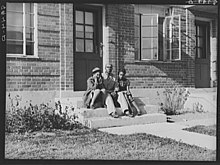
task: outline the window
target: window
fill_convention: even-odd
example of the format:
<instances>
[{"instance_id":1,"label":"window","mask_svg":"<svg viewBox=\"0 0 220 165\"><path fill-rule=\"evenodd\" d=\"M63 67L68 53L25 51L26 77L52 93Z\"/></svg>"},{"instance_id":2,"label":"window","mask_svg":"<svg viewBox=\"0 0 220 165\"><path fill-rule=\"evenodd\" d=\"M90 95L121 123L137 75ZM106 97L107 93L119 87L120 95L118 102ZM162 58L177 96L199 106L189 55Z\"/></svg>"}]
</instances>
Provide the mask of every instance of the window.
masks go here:
<instances>
[{"instance_id":1,"label":"window","mask_svg":"<svg viewBox=\"0 0 220 165\"><path fill-rule=\"evenodd\" d=\"M156 14L135 14L135 45L136 59L143 60L158 60L158 15Z\"/></svg>"},{"instance_id":2,"label":"window","mask_svg":"<svg viewBox=\"0 0 220 165\"><path fill-rule=\"evenodd\" d=\"M180 60L181 58L181 33L180 29L181 25L180 24L181 20L180 19L180 15L175 15L173 16L169 16L165 17L164 24L164 59L167 60Z\"/></svg>"},{"instance_id":3,"label":"window","mask_svg":"<svg viewBox=\"0 0 220 165\"><path fill-rule=\"evenodd\" d=\"M75 25L76 33L76 43L76 52L85 52L92 53L95 51L94 48L94 16L92 12L91 12L76 10L75 17L75 21L76 21Z\"/></svg>"},{"instance_id":4,"label":"window","mask_svg":"<svg viewBox=\"0 0 220 165\"><path fill-rule=\"evenodd\" d=\"M207 52L206 48L207 46L207 39L206 41L207 33L207 28L205 24L196 24L196 58L199 59L206 59L207 57L206 58Z\"/></svg>"},{"instance_id":5,"label":"window","mask_svg":"<svg viewBox=\"0 0 220 165\"><path fill-rule=\"evenodd\" d=\"M35 7L34 3L7 3L7 55L10 56L10 55L15 56L24 56L35 57L36 55L36 30L35 11Z\"/></svg>"}]
</instances>

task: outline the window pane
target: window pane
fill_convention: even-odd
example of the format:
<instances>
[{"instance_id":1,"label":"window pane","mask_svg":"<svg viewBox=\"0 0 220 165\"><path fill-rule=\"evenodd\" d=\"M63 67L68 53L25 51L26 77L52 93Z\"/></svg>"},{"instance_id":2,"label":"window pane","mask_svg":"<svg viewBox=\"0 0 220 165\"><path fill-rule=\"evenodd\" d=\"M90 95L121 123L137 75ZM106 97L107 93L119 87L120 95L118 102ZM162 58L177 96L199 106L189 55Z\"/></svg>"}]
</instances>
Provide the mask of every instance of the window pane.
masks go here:
<instances>
[{"instance_id":1,"label":"window pane","mask_svg":"<svg viewBox=\"0 0 220 165\"><path fill-rule=\"evenodd\" d=\"M12 11L16 11L23 12L23 3L7 3L7 10Z\"/></svg>"},{"instance_id":2,"label":"window pane","mask_svg":"<svg viewBox=\"0 0 220 165\"><path fill-rule=\"evenodd\" d=\"M83 18L83 12L81 11L76 11L76 23L84 23Z\"/></svg>"},{"instance_id":3,"label":"window pane","mask_svg":"<svg viewBox=\"0 0 220 165\"><path fill-rule=\"evenodd\" d=\"M197 47L197 58L204 59L206 59L206 55L204 47L201 48L200 46L198 49Z\"/></svg>"},{"instance_id":4,"label":"window pane","mask_svg":"<svg viewBox=\"0 0 220 165\"><path fill-rule=\"evenodd\" d=\"M86 40L86 52L93 52L93 40Z\"/></svg>"},{"instance_id":5,"label":"window pane","mask_svg":"<svg viewBox=\"0 0 220 165\"><path fill-rule=\"evenodd\" d=\"M174 60L179 59L179 49L172 49L172 59Z\"/></svg>"},{"instance_id":6,"label":"window pane","mask_svg":"<svg viewBox=\"0 0 220 165\"><path fill-rule=\"evenodd\" d=\"M149 25L147 26L152 25L157 25L157 17L156 16L148 15L143 15L142 18L142 25Z\"/></svg>"},{"instance_id":7,"label":"window pane","mask_svg":"<svg viewBox=\"0 0 220 165\"><path fill-rule=\"evenodd\" d=\"M85 24L93 24L93 13L89 12L85 12Z\"/></svg>"},{"instance_id":8,"label":"window pane","mask_svg":"<svg viewBox=\"0 0 220 165\"><path fill-rule=\"evenodd\" d=\"M174 36L172 37L179 37L179 27L178 30L174 30L172 35Z\"/></svg>"},{"instance_id":9,"label":"window pane","mask_svg":"<svg viewBox=\"0 0 220 165\"><path fill-rule=\"evenodd\" d=\"M196 27L198 27L197 30L198 30L197 33L198 36L204 36L205 31L203 27L199 26Z\"/></svg>"},{"instance_id":10,"label":"window pane","mask_svg":"<svg viewBox=\"0 0 220 165\"><path fill-rule=\"evenodd\" d=\"M26 27L34 27L34 15L32 14L26 14Z\"/></svg>"},{"instance_id":11,"label":"window pane","mask_svg":"<svg viewBox=\"0 0 220 165\"><path fill-rule=\"evenodd\" d=\"M84 52L84 40L82 39L76 39L76 51L79 52Z\"/></svg>"},{"instance_id":12,"label":"window pane","mask_svg":"<svg viewBox=\"0 0 220 165\"><path fill-rule=\"evenodd\" d=\"M7 53L12 54L23 54L23 42L21 41L7 41Z\"/></svg>"},{"instance_id":13,"label":"window pane","mask_svg":"<svg viewBox=\"0 0 220 165\"><path fill-rule=\"evenodd\" d=\"M153 59L156 60L158 59L157 49L153 49Z\"/></svg>"},{"instance_id":14,"label":"window pane","mask_svg":"<svg viewBox=\"0 0 220 165\"><path fill-rule=\"evenodd\" d=\"M157 38L142 38L142 48L157 48L158 43Z\"/></svg>"},{"instance_id":15,"label":"window pane","mask_svg":"<svg viewBox=\"0 0 220 165\"><path fill-rule=\"evenodd\" d=\"M151 59L152 53L153 53L153 49L142 49L141 56L142 61L144 59Z\"/></svg>"},{"instance_id":16,"label":"window pane","mask_svg":"<svg viewBox=\"0 0 220 165\"><path fill-rule=\"evenodd\" d=\"M174 27L179 27L179 16L177 17L173 17L172 23Z\"/></svg>"},{"instance_id":17,"label":"window pane","mask_svg":"<svg viewBox=\"0 0 220 165\"><path fill-rule=\"evenodd\" d=\"M170 60L170 56L171 50L167 50L166 53L166 59L169 60Z\"/></svg>"},{"instance_id":18,"label":"window pane","mask_svg":"<svg viewBox=\"0 0 220 165\"><path fill-rule=\"evenodd\" d=\"M91 26L86 26L85 29L85 37L88 38L93 38L93 27Z\"/></svg>"},{"instance_id":19,"label":"window pane","mask_svg":"<svg viewBox=\"0 0 220 165\"><path fill-rule=\"evenodd\" d=\"M21 27L15 27L7 26L7 39L22 40L23 40L23 28Z\"/></svg>"},{"instance_id":20,"label":"window pane","mask_svg":"<svg viewBox=\"0 0 220 165\"><path fill-rule=\"evenodd\" d=\"M7 25L22 26L23 26L23 14L21 13L8 12L7 15Z\"/></svg>"},{"instance_id":21,"label":"window pane","mask_svg":"<svg viewBox=\"0 0 220 165\"><path fill-rule=\"evenodd\" d=\"M25 3L25 12L28 13L34 13L33 7L34 7L33 3Z\"/></svg>"},{"instance_id":22,"label":"window pane","mask_svg":"<svg viewBox=\"0 0 220 165\"><path fill-rule=\"evenodd\" d=\"M84 38L84 26L80 25L76 25L76 37L80 38Z\"/></svg>"},{"instance_id":23,"label":"window pane","mask_svg":"<svg viewBox=\"0 0 220 165\"><path fill-rule=\"evenodd\" d=\"M197 48L197 58L201 58L202 56L202 48Z\"/></svg>"},{"instance_id":24,"label":"window pane","mask_svg":"<svg viewBox=\"0 0 220 165\"><path fill-rule=\"evenodd\" d=\"M167 39L166 42L166 49L171 49L172 40L171 39Z\"/></svg>"},{"instance_id":25,"label":"window pane","mask_svg":"<svg viewBox=\"0 0 220 165\"><path fill-rule=\"evenodd\" d=\"M142 27L142 37L157 37L157 27Z\"/></svg>"},{"instance_id":26,"label":"window pane","mask_svg":"<svg viewBox=\"0 0 220 165\"><path fill-rule=\"evenodd\" d=\"M178 38L174 38L172 41L172 48L177 49L179 48L179 39Z\"/></svg>"},{"instance_id":27,"label":"window pane","mask_svg":"<svg viewBox=\"0 0 220 165\"><path fill-rule=\"evenodd\" d=\"M34 29L32 28L26 28L26 40L29 41L34 41Z\"/></svg>"},{"instance_id":28,"label":"window pane","mask_svg":"<svg viewBox=\"0 0 220 165\"><path fill-rule=\"evenodd\" d=\"M151 39L153 40L153 48L156 49L157 49L158 45L158 39L156 38Z\"/></svg>"},{"instance_id":29,"label":"window pane","mask_svg":"<svg viewBox=\"0 0 220 165\"><path fill-rule=\"evenodd\" d=\"M203 47L204 46L203 39L202 37L198 37L198 47Z\"/></svg>"},{"instance_id":30,"label":"window pane","mask_svg":"<svg viewBox=\"0 0 220 165\"><path fill-rule=\"evenodd\" d=\"M26 55L34 55L34 42L26 42Z\"/></svg>"}]
</instances>

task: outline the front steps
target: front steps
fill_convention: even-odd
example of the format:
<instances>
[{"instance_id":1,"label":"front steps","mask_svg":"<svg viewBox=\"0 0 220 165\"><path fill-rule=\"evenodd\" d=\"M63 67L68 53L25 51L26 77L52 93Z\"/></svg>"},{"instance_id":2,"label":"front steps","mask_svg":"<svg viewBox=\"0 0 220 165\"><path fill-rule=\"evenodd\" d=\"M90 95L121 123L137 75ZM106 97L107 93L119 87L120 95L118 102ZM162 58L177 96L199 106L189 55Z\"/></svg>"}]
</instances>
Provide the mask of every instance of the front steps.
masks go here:
<instances>
[{"instance_id":1,"label":"front steps","mask_svg":"<svg viewBox=\"0 0 220 165\"><path fill-rule=\"evenodd\" d=\"M93 109L82 108L82 97L77 95L78 96L69 97L57 98L56 97L55 102L60 102L62 109L63 113L64 112L69 109L70 113L68 114L73 114L77 117L77 121L90 128L101 128L114 127L130 125L146 124L153 123L158 123L165 122L167 121L166 116L167 115L158 112L159 106L150 104L149 98L145 97L136 97L134 98L136 103L139 107L142 113L142 115L140 116L136 116L132 118L131 117L123 116L123 112L122 112L121 108L116 108L117 112L117 114L121 117L119 118L114 118L108 115L107 109L103 108L99 108L92 110ZM73 111L71 110L74 109Z\"/></svg>"},{"instance_id":2,"label":"front steps","mask_svg":"<svg viewBox=\"0 0 220 165\"><path fill-rule=\"evenodd\" d=\"M166 122L166 115L158 113L146 114L144 114L140 116L131 117L123 116L122 112L120 108L117 108L117 113L121 116L118 118L114 118L109 116L106 109L104 108L98 108L94 110L90 109L83 108L79 109L78 110L78 121L84 125L90 128L98 128L115 127L131 125L146 124L153 123L157 123Z\"/></svg>"}]
</instances>

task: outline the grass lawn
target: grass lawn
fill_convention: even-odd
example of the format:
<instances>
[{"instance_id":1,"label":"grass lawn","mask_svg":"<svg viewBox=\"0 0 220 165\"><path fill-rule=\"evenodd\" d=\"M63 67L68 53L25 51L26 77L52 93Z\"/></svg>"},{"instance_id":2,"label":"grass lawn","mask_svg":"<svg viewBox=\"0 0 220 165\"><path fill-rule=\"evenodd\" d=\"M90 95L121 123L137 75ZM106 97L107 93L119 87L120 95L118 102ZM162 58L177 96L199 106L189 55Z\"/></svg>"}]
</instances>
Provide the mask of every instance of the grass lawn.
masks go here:
<instances>
[{"instance_id":1,"label":"grass lawn","mask_svg":"<svg viewBox=\"0 0 220 165\"><path fill-rule=\"evenodd\" d=\"M204 134L212 136L216 136L216 125L206 126L202 125L198 125L193 127L182 129L190 132L195 132L197 133Z\"/></svg>"},{"instance_id":2,"label":"grass lawn","mask_svg":"<svg viewBox=\"0 0 220 165\"><path fill-rule=\"evenodd\" d=\"M179 142L166 138L161 138L156 136L145 134L119 135L115 135L85 128L77 129L71 131L53 130L52 135L46 134L41 134L39 133L34 135L33 133L28 135L6 134L5 139L5 158L8 159L94 159L111 160L115 159L120 160L199 160L203 161L205 160L212 161L216 160L216 151L206 149L195 146L193 146Z\"/></svg>"}]
</instances>

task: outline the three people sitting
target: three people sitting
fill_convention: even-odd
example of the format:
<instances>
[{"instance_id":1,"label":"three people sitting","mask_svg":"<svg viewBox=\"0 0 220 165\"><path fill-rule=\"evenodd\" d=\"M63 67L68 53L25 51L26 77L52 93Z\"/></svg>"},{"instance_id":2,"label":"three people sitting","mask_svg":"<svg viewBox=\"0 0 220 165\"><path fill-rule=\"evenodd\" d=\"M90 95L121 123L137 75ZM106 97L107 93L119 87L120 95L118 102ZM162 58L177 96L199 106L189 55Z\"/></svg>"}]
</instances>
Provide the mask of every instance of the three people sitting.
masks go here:
<instances>
[{"instance_id":1,"label":"three people sitting","mask_svg":"<svg viewBox=\"0 0 220 165\"><path fill-rule=\"evenodd\" d=\"M119 71L119 74L123 72L123 76L119 75L117 81L112 73L113 67L110 63L105 66L105 72L101 74L101 70L98 68L94 68L92 71L92 77L90 77L87 81L87 89L83 96L84 104L85 107L94 109L95 108L102 107L106 107L109 115L112 117L117 118L119 117L116 111L116 105L118 105L121 107L122 111L126 116L132 117L134 116L133 112L130 111L131 107L129 108L130 103L133 103L134 107L137 109L138 115L140 115L140 111L138 107L135 103L131 95L129 88L129 82L125 77L125 69L124 71Z\"/></svg>"}]
</instances>

